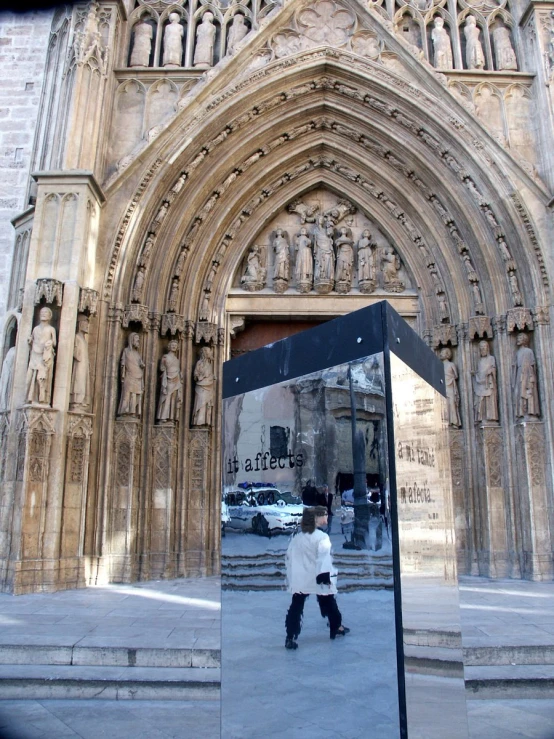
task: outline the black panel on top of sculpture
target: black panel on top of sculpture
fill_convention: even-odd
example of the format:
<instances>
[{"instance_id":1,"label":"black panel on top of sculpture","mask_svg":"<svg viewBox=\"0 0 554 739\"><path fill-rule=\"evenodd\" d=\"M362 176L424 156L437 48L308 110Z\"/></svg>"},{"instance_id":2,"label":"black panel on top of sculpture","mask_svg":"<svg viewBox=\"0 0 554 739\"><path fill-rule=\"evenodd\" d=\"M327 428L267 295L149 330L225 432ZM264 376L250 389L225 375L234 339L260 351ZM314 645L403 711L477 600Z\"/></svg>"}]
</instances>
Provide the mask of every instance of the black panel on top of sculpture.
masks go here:
<instances>
[{"instance_id":1,"label":"black panel on top of sculpture","mask_svg":"<svg viewBox=\"0 0 554 739\"><path fill-rule=\"evenodd\" d=\"M222 554L222 737L259 737L262 732L277 737L306 736L320 731L326 736L343 736L345 732L382 739L467 737L449 472L444 451L440 362L383 302L226 363L224 371ZM426 380L392 353L400 338L403 358L415 354ZM437 720L433 695L445 691L450 713ZM440 721L454 719L447 732ZM432 591L434 601L424 605Z\"/></svg>"}]
</instances>

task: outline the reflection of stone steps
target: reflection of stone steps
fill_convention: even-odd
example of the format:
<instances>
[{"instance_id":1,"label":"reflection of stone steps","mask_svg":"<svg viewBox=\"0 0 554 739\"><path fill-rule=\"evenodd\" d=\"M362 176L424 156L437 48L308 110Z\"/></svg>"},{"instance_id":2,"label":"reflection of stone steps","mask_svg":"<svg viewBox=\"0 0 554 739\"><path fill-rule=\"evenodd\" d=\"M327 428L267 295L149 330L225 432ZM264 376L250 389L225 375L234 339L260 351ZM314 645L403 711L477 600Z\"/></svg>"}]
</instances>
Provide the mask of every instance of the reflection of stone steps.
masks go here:
<instances>
[{"instance_id":1,"label":"reflection of stone steps","mask_svg":"<svg viewBox=\"0 0 554 739\"><path fill-rule=\"evenodd\" d=\"M240 554L222 556L222 589L232 591L258 591L281 590L285 588L285 550L250 555ZM372 552L341 552L334 554L334 562L339 572L338 579L338 592L349 592L358 590L381 589L393 589L392 557L389 553L383 554Z\"/></svg>"}]
</instances>

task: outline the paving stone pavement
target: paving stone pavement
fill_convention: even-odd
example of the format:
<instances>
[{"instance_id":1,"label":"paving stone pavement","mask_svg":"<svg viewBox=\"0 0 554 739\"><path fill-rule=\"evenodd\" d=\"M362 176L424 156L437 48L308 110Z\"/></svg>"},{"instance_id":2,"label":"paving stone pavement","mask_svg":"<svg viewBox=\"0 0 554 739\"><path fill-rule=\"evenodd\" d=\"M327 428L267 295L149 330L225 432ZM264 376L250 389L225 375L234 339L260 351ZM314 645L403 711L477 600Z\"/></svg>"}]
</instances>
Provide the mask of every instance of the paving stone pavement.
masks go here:
<instances>
[{"instance_id":1,"label":"paving stone pavement","mask_svg":"<svg viewBox=\"0 0 554 739\"><path fill-rule=\"evenodd\" d=\"M179 649L189 646L218 647L220 634L219 583L217 577L203 580L183 580L143 583L49 594L38 594L14 597L0 593L0 649L16 644L42 645L46 643L62 646L113 644L122 647L159 645ZM168 737L183 739L220 739L219 702L205 700L172 701L40 700L0 700L0 739L55 739L69 737L119 739L161 739ZM554 645L554 584L461 578L462 626L465 646L516 645ZM470 739L554 739L554 699L526 700L468 700ZM350 730L347 723L335 731L321 729L307 717L287 738L316 736L320 739L333 735L351 739L383 739L376 724L360 733ZM272 723L273 733L268 732L270 720L261 703L259 715L255 716L261 738L278 736L278 728ZM346 613L349 595L340 595ZM282 630L282 618L280 613L276 629ZM265 689L277 689L279 684L270 684ZM301 657L300 649L297 654L285 656Z\"/></svg>"}]
</instances>

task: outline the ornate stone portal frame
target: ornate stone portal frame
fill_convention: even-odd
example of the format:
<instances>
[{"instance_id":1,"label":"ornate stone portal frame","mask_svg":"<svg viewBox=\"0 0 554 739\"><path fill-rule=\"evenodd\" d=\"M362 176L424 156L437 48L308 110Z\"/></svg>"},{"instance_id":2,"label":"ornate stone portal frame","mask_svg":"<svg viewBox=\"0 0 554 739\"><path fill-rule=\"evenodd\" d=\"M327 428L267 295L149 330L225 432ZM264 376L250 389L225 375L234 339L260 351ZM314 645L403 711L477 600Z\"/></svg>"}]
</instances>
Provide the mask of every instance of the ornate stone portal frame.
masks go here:
<instances>
[{"instance_id":1,"label":"ornate stone portal frame","mask_svg":"<svg viewBox=\"0 0 554 739\"><path fill-rule=\"evenodd\" d=\"M277 60L256 71L249 67L250 54L240 52L214 79L208 77L178 116L124 170L107 182L98 238L87 258L97 269L63 277L66 293L71 278L100 293L94 326L92 433L88 463L83 502L77 547L66 556L78 559L89 582L215 572L219 566L220 435L217 392L212 425L192 426L193 370L203 346L213 348L216 385L240 316L282 315L332 317L366 304L373 298L359 294L335 295L239 294L231 290L242 261L264 227L294 200L320 187L345 198L372 219L400 257L417 294L395 295L391 303L402 315L416 319L416 327L435 348L452 347L460 378L462 428L453 432L452 445L462 568L476 573L541 578L551 577L550 526L545 511L552 494L550 478L526 468L537 459L527 451L526 441L542 434L546 450L553 450L550 420L523 433L513 411L508 379L515 349L515 331L530 331L538 365L542 407L551 393L549 287L539 241L527 209L545 202L545 192L445 89L436 74L424 66L416 67L417 86L377 62L345 50L319 47ZM478 358L478 340L490 340L504 386L499 401L501 435L475 428L470 377ZM162 431L156 424L158 364L170 336L178 337L184 389L179 421ZM140 353L146 367L140 419L117 418L120 356L131 332L140 333ZM40 275L41 232L35 227L21 325L31 330L35 281ZM53 404L60 432L66 435L68 399L63 397L71 364L65 357L65 386L58 382L61 363L56 370ZM5 587L63 586L63 581L34 575L15 585L10 565L6 565ZM56 177L39 179L35 223L39 225ZM399 64L414 75L414 58L400 43L388 40ZM504 461L500 476L483 468L492 443ZM75 322L77 299L65 305L60 319L66 327ZM53 444L54 452L65 465L67 445ZM63 525L51 522L52 552ZM83 215L74 227L90 234L90 223ZM14 387L13 410L22 404L21 387ZM260 43L269 42L272 30L260 29ZM516 193L525 189L527 206ZM26 357L22 354L17 367L25 368ZM532 519L531 536L522 534ZM18 439L14 420L12 446ZM57 494L48 488L43 499ZM527 491L516 499L514 489ZM290 12L302 4L294 0Z\"/></svg>"}]
</instances>

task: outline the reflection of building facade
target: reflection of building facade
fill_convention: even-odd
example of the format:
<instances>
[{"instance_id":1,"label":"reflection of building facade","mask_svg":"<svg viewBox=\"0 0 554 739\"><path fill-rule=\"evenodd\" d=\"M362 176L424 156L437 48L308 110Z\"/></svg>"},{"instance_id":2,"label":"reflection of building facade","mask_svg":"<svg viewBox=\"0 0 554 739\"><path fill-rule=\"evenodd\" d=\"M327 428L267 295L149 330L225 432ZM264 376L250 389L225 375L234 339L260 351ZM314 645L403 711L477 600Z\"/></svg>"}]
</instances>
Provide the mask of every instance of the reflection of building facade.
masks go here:
<instances>
[{"instance_id":1,"label":"reflection of building facade","mask_svg":"<svg viewBox=\"0 0 554 739\"><path fill-rule=\"evenodd\" d=\"M292 385L276 386L243 397L232 405L228 412L227 426L241 431L230 437L236 439L231 461L224 459L224 486L227 491L244 482L269 483L284 491L291 491L299 496L309 480L315 486L328 485L332 492L353 488L354 464L352 450L352 417L349 385L345 366L338 372L334 370L303 378ZM365 444L365 471L368 478L383 488L385 484L385 406L381 367L375 358L363 365L359 365L353 387L356 407L356 426L363 433ZM260 405L264 412L260 417Z\"/></svg>"},{"instance_id":2,"label":"reflection of building facade","mask_svg":"<svg viewBox=\"0 0 554 739\"><path fill-rule=\"evenodd\" d=\"M4 588L18 591L81 585L90 582L212 572L219 567L220 383L222 361L256 334L263 344L278 330L293 332L298 321L323 321L386 297L437 352L448 347L460 414L451 425L450 438L461 571L548 580L552 575L553 429L545 410L554 404L551 321L552 229L547 210L554 182L550 87L553 27L549 11L533 6L523 17L510 2L485 2L469 24L476 54L463 54L467 7L399 0L377 10L344 0L297 0L240 6L244 19L235 24L236 5L216 1L207 12L197 0L168 4L157 0L103 0L56 10L33 25L33 41L17 46L8 15L2 19L15 71L5 106L13 117L1 132L10 191L0 201L3 252L14 251L11 277L0 274L7 308L1 341L8 397L0 414L0 577ZM41 382L52 389L41 398L25 394L31 336L46 305L58 344ZM159 424L160 362L172 338L177 340L183 391L170 421ZM88 393L79 405L70 404L78 315L88 316ZM118 414L123 386L120 360L132 334L137 360L133 412ZM482 384L480 341L496 370ZM441 43L430 40L440 15ZM488 392L476 403L475 386ZM37 119L31 144L28 121ZM200 394L203 412L193 413ZM27 108L12 105L25 96Z\"/></svg>"}]
</instances>

